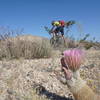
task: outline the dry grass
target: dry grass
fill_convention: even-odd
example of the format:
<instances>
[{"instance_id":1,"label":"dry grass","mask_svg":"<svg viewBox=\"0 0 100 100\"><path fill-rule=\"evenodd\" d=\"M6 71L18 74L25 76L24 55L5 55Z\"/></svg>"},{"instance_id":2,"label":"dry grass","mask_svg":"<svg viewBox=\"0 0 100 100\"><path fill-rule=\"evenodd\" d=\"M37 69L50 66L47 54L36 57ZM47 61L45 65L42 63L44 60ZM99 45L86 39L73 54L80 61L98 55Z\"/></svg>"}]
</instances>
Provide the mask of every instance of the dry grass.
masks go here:
<instances>
[{"instance_id":1,"label":"dry grass","mask_svg":"<svg viewBox=\"0 0 100 100\"><path fill-rule=\"evenodd\" d=\"M65 43L67 48L75 48L76 46L75 40L74 40L70 38L65 38L66 43Z\"/></svg>"},{"instance_id":2,"label":"dry grass","mask_svg":"<svg viewBox=\"0 0 100 100\"><path fill-rule=\"evenodd\" d=\"M41 40L37 39L35 39L35 37L31 39L31 38L28 39L28 37L32 37L33 36L27 36L25 37L10 38L8 39L2 40L0 43L0 59L5 58L11 59L15 58L19 58L22 57L28 59L39 58L50 57L52 53L52 49L50 44L49 41L50 40L44 39L42 38Z\"/></svg>"}]
</instances>

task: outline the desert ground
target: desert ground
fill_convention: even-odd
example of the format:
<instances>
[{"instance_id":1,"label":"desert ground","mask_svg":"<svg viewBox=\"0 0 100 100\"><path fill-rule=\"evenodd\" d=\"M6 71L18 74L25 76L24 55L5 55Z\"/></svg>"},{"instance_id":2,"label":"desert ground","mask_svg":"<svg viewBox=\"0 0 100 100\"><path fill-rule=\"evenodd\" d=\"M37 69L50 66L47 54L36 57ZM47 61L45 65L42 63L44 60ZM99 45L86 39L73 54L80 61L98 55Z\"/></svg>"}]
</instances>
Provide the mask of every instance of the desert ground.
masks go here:
<instances>
[{"instance_id":1,"label":"desert ground","mask_svg":"<svg viewBox=\"0 0 100 100\"><path fill-rule=\"evenodd\" d=\"M61 66L60 62L61 56L61 52L59 51L55 51L54 56L50 58L36 59L22 59L24 58L10 60L6 60L4 59L0 61L0 100L46 100L43 98L46 98L48 100L74 100L73 94L70 91L67 86L67 84L63 84L59 79L58 77L63 77L63 73L61 71ZM89 87L92 88L95 93L100 95L100 50L86 50L86 58L83 65L81 66L80 71L81 76L83 80L85 80Z\"/></svg>"}]
</instances>

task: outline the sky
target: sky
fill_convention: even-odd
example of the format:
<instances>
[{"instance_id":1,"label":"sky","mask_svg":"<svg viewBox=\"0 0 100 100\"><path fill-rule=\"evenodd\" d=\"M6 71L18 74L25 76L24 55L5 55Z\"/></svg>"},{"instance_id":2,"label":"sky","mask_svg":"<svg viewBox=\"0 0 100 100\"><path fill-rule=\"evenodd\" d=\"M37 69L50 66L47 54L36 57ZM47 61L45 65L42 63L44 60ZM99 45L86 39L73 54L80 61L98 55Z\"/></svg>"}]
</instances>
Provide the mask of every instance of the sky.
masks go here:
<instances>
[{"instance_id":1,"label":"sky","mask_svg":"<svg viewBox=\"0 0 100 100\"><path fill-rule=\"evenodd\" d=\"M49 28L53 27L51 25L52 20L66 20L64 21L74 20L79 24L77 25L73 25L70 30L68 34L70 36L72 36L78 39L80 36L80 34L84 36L84 34L90 34L90 39L96 38L96 40L100 40L100 0L0 0L0 26L8 26L12 29L24 29L24 34L30 34L34 35L47 37L50 38L49 34L45 31L44 26L48 26ZM79 25L80 27L80 28L78 27ZM66 33L66 28L65 31Z\"/></svg>"}]
</instances>

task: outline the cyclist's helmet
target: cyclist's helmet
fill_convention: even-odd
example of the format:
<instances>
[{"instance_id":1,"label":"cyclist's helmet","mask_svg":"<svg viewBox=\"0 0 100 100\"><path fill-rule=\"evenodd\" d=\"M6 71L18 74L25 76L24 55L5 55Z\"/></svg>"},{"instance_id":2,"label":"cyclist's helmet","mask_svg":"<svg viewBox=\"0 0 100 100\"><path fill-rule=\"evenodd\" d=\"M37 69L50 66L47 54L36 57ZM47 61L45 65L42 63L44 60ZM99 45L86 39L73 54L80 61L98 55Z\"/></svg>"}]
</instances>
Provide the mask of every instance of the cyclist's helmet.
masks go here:
<instances>
[{"instance_id":1,"label":"cyclist's helmet","mask_svg":"<svg viewBox=\"0 0 100 100\"><path fill-rule=\"evenodd\" d=\"M60 26L61 25L59 21L52 21L52 25L55 26Z\"/></svg>"},{"instance_id":2,"label":"cyclist's helmet","mask_svg":"<svg viewBox=\"0 0 100 100\"><path fill-rule=\"evenodd\" d=\"M63 20L59 20L59 23L62 25L60 26L65 26L65 21Z\"/></svg>"}]
</instances>

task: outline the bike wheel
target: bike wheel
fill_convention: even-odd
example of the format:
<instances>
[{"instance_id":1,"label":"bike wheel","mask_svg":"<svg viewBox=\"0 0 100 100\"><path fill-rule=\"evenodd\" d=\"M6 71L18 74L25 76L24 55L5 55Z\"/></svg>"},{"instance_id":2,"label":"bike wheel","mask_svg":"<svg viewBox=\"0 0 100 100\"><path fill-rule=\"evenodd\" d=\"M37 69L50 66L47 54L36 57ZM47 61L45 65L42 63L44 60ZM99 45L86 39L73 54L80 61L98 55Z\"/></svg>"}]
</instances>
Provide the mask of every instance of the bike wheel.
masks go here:
<instances>
[{"instance_id":1,"label":"bike wheel","mask_svg":"<svg viewBox=\"0 0 100 100\"><path fill-rule=\"evenodd\" d=\"M53 36L50 40L50 44L53 45L54 43L54 41Z\"/></svg>"},{"instance_id":2,"label":"bike wheel","mask_svg":"<svg viewBox=\"0 0 100 100\"><path fill-rule=\"evenodd\" d=\"M64 46L64 41L61 36L57 35L53 37L50 39L50 44L55 48Z\"/></svg>"},{"instance_id":3,"label":"bike wheel","mask_svg":"<svg viewBox=\"0 0 100 100\"><path fill-rule=\"evenodd\" d=\"M50 40L50 44L54 47L56 47L57 41L56 42L56 37L52 37Z\"/></svg>"}]
</instances>

